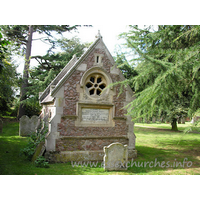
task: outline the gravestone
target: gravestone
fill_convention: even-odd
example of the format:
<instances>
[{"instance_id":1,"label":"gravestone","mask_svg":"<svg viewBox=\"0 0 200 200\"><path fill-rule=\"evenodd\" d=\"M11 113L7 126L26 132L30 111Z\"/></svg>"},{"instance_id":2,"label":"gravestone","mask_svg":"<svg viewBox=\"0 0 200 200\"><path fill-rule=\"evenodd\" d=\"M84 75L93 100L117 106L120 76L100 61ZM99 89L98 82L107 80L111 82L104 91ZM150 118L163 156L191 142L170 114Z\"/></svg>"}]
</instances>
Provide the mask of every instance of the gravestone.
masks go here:
<instances>
[{"instance_id":1,"label":"gravestone","mask_svg":"<svg viewBox=\"0 0 200 200\"><path fill-rule=\"evenodd\" d=\"M31 133L34 132L36 132L37 122L38 124L38 116L34 115L30 118L30 127Z\"/></svg>"},{"instance_id":2,"label":"gravestone","mask_svg":"<svg viewBox=\"0 0 200 200\"><path fill-rule=\"evenodd\" d=\"M33 116L29 119L29 117L25 115L23 115L20 119L19 134L21 136L29 136L31 133L36 132L36 128L38 120L38 116L35 115Z\"/></svg>"},{"instance_id":3,"label":"gravestone","mask_svg":"<svg viewBox=\"0 0 200 200\"><path fill-rule=\"evenodd\" d=\"M115 170L127 170L127 166L126 166L128 159L128 146L117 142L118 143L113 143L106 147L104 147L104 154L105 152L104 159L104 169L108 171Z\"/></svg>"},{"instance_id":4,"label":"gravestone","mask_svg":"<svg viewBox=\"0 0 200 200\"><path fill-rule=\"evenodd\" d=\"M32 162L34 162L38 157L43 156L43 155L45 151L45 143L44 142L40 142L38 145L32 158Z\"/></svg>"}]
</instances>

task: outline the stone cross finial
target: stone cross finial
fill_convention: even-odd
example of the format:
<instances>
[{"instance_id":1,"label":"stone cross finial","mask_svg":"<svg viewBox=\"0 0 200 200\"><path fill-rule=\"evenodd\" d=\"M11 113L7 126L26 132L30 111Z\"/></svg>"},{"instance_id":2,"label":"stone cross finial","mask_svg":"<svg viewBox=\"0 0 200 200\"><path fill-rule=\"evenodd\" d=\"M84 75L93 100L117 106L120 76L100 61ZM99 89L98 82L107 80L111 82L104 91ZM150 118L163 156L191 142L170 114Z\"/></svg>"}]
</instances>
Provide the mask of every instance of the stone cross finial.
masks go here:
<instances>
[{"instance_id":1,"label":"stone cross finial","mask_svg":"<svg viewBox=\"0 0 200 200\"><path fill-rule=\"evenodd\" d=\"M102 38L101 33L100 35L100 30L98 30L98 35L97 33L96 38Z\"/></svg>"}]
</instances>

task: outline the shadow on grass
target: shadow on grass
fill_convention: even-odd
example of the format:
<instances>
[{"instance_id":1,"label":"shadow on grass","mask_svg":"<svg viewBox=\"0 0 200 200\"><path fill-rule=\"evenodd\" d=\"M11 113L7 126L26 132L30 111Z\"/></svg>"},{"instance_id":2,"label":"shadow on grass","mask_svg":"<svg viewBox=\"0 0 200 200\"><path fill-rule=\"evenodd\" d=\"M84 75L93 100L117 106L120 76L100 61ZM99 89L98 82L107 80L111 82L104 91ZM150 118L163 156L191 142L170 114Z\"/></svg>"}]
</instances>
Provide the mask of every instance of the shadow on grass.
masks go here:
<instances>
[{"instance_id":1,"label":"shadow on grass","mask_svg":"<svg viewBox=\"0 0 200 200\"><path fill-rule=\"evenodd\" d=\"M32 162L25 160L25 158L18 153L21 151L19 150L26 146L27 138L18 136L18 124L13 123L8 125L4 132L0 136L0 174L5 175L9 174L14 175L22 174L23 175L88 175L92 175L127 174L127 175L142 174L161 174L168 170L178 169L199 168L199 159L196 158L200 155L200 150L199 145L200 137L195 135L185 135L184 137L179 133L173 133L169 130L161 133L161 132L149 129L138 128L140 141L136 148L138 152L138 158L126 164L129 166L127 171L119 171L105 172L100 163L97 167L83 167L79 166L75 167L72 166L71 162L67 163L62 163L50 164L50 168L37 168ZM183 168L180 166L176 167L177 162L181 162L182 165L185 158L188 159ZM192 166L187 167L188 161L192 161ZM169 134L173 137L168 137ZM163 165L162 162L166 162ZM146 136L151 138L146 138Z\"/></svg>"},{"instance_id":2,"label":"shadow on grass","mask_svg":"<svg viewBox=\"0 0 200 200\"><path fill-rule=\"evenodd\" d=\"M135 132L141 132L145 134L146 133L159 134L163 133L161 134L171 134L175 133L174 134L178 133L182 133L184 131L174 131L170 129L164 129L166 128L159 129L161 128L146 127L141 127L137 126L139 127L134 127Z\"/></svg>"},{"instance_id":3,"label":"shadow on grass","mask_svg":"<svg viewBox=\"0 0 200 200\"><path fill-rule=\"evenodd\" d=\"M196 168L199 167L199 161L196 157L196 154L192 154L195 152L190 152L185 150L169 149L155 148L143 146L137 146L138 153L138 157L134 160L130 161L128 170L127 172L135 174L144 174L155 171L165 171L169 169L171 170L176 169Z\"/></svg>"},{"instance_id":4,"label":"shadow on grass","mask_svg":"<svg viewBox=\"0 0 200 200\"><path fill-rule=\"evenodd\" d=\"M118 171L106 172L102 167L100 162L98 166L91 168L89 164L87 167L77 166L72 166L71 162L65 163L61 163L49 164L50 168L37 168L34 164L29 161L27 161L16 152L14 152L14 149L11 149L9 153L4 152L4 155L1 154L0 165L0 174L25 175L36 175L34 174L41 175L95 175L99 174L100 175L125 174L129 175L140 174L146 174L150 173L153 174L157 174L159 170L161 174L168 169L179 169L194 168L199 166L199 160L197 160L195 155L192 157L190 152L186 152L166 149L153 148L149 147L139 146L137 147L138 153L138 158L129 162L127 171ZM185 161L192 161L192 167L189 162L187 167L187 162L185 163L184 167L179 167L181 166L176 167L177 162L181 162L183 165L184 158L188 158Z\"/></svg>"},{"instance_id":5,"label":"shadow on grass","mask_svg":"<svg viewBox=\"0 0 200 200\"><path fill-rule=\"evenodd\" d=\"M69 174L80 175L84 174L91 175L89 174L110 175L120 174L127 175L131 175L138 174L136 175L149 174L165 174L168 169L172 171L178 169L190 169L199 167L199 161L196 157L196 155L192 155L191 152L185 152L181 150L173 149L169 149L155 148L143 146L137 146L138 154L138 158L131 160L127 163L128 169L127 171L112 171L108 172L103 169L100 162L96 167L90 167L90 164L88 164L88 167L82 166L81 165L73 167L71 163L61 164L50 164L51 167L59 168L61 174ZM66 173L63 173L64 169L66 169Z\"/></svg>"}]
</instances>

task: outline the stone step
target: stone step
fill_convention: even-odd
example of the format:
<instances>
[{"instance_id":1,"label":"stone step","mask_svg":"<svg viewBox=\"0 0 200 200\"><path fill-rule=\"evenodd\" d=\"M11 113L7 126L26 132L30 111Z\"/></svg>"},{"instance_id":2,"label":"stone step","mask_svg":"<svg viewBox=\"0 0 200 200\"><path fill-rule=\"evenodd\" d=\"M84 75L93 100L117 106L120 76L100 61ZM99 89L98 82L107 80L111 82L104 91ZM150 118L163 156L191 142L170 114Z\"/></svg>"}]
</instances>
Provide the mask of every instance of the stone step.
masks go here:
<instances>
[{"instance_id":1,"label":"stone step","mask_svg":"<svg viewBox=\"0 0 200 200\"><path fill-rule=\"evenodd\" d=\"M50 151L45 153L45 159L51 163L64 162L82 161L98 161L102 162L103 161L104 151L102 150L98 150L100 151L68 151L56 152L52 152Z\"/></svg>"}]
</instances>

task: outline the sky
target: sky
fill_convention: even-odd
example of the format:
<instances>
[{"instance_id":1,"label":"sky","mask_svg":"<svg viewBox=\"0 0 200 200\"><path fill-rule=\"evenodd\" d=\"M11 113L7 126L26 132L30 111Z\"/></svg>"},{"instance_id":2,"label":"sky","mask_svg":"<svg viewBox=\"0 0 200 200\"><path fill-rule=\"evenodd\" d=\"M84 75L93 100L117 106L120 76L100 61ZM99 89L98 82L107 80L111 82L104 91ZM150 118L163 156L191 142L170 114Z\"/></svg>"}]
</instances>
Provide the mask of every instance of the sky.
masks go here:
<instances>
[{"instance_id":1,"label":"sky","mask_svg":"<svg viewBox=\"0 0 200 200\"><path fill-rule=\"evenodd\" d=\"M89 43L94 41L95 37L98 33L99 30L104 42L113 57L115 55L115 51L118 45L122 45L123 41L122 39L118 39L119 34L128 31L128 25L113 25L105 24L103 25L93 25L93 27L83 27L83 26L78 28L78 32L65 33L63 36L69 38L76 36L80 39L82 43L89 42ZM33 40L32 47L31 56L40 55L45 55L47 51L50 46L44 43L39 40ZM24 59L22 58L17 58L17 62L19 66L17 69L18 74L23 72L24 64ZM31 60L31 66L37 65L37 61L33 60ZM38 37L38 36L35 32L33 35L33 39L39 38Z\"/></svg>"}]
</instances>

